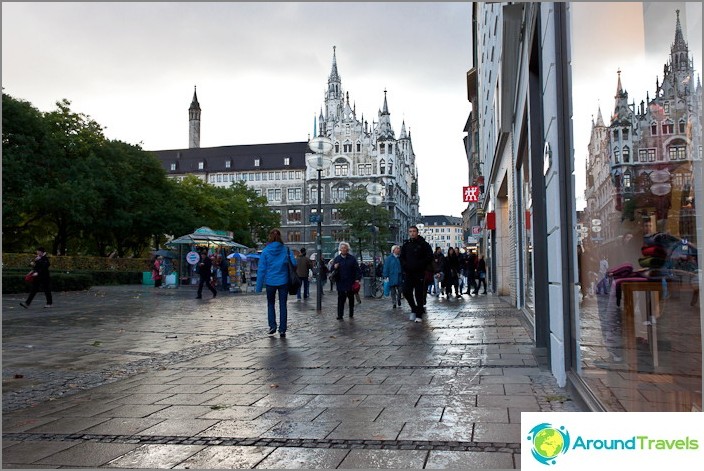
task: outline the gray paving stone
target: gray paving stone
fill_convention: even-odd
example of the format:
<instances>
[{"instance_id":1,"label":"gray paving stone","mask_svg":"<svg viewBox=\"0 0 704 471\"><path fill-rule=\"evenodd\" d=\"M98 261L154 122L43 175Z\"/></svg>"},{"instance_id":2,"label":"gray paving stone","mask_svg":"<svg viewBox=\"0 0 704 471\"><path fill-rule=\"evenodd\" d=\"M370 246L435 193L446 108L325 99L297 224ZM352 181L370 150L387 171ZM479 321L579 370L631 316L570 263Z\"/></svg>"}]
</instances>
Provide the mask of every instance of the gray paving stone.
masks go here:
<instances>
[{"instance_id":1,"label":"gray paving stone","mask_svg":"<svg viewBox=\"0 0 704 471\"><path fill-rule=\"evenodd\" d=\"M127 444L104 443L82 442L64 450L58 452L36 461L36 464L56 465L70 467L100 467L112 460L129 452L137 447L137 445Z\"/></svg>"},{"instance_id":2,"label":"gray paving stone","mask_svg":"<svg viewBox=\"0 0 704 471\"><path fill-rule=\"evenodd\" d=\"M389 467L417 469L426 466L479 468L484 465L518 467L521 411L579 410L566 391L557 387L551 375L533 365L533 343L518 312L492 296L458 302L429 299L427 319L421 324L408 323L406 312L392 312L386 300L364 299L353 322L334 320L335 295L325 298L323 316L301 303L290 303L290 338L283 340L266 336L265 298L258 295L223 295L194 309L193 290L183 287L159 297L152 287L98 287L83 293L56 293L57 309L48 312L14 312L5 308L20 301L4 295L3 312L3 377L21 369L31 381L4 382L3 401L3 451L25 444L66 444L31 463L2 461L10 467L153 467L158 468L309 467ZM477 440L477 450L459 452L457 442ZM80 372L65 371L61 362L83 367ZM174 334L178 339L157 338L155 332ZM33 456L16 452L14 459L27 461ZM480 361L504 362L480 369ZM505 448L494 449L494 442L507 443ZM549 400L563 395L568 400Z\"/></svg>"},{"instance_id":3,"label":"gray paving stone","mask_svg":"<svg viewBox=\"0 0 704 471\"><path fill-rule=\"evenodd\" d=\"M509 453L488 452L454 451L434 451L430 451L428 459L425 465L425 469L515 469L513 458L513 454Z\"/></svg>"},{"instance_id":4,"label":"gray paving stone","mask_svg":"<svg viewBox=\"0 0 704 471\"><path fill-rule=\"evenodd\" d=\"M256 466L257 469L336 469L348 453L348 450L336 449L321 449L286 447L281 447L274 451Z\"/></svg>"},{"instance_id":5,"label":"gray paving stone","mask_svg":"<svg viewBox=\"0 0 704 471\"><path fill-rule=\"evenodd\" d=\"M194 455L196 453L204 449L204 446L194 445L143 445L107 463L106 467L113 468L145 469L164 468L171 468Z\"/></svg>"},{"instance_id":6,"label":"gray paving stone","mask_svg":"<svg viewBox=\"0 0 704 471\"><path fill-rule=\"evenodd\" d=\"M367 449L363 450L353 449L348 454L343 461L338 467L340 469L422 469L428 452L424 451L398 450L379 450Z\"/></svg>"},{"instance_id":7,"label":"gray paving stone","mask_svg":"<svg viewBox=\"0 0 704 471\"><path fill-rule=\"evenodd\" d=\"M252 469L274 451L275 447L249 446L210 446L196 453L175 466L174 469Z\"/></svg>"},{"instance_id":8,"label":"gray paving stone","mask_svg":"<svg viewBox=\"0 0 704 471\"><path fill-rule=\"evenodd\" d=\"M2 453L2 464L3 469L9 464L32 464L44 458L77 445L77 442L39 441L23 441L8 447L3 446Z\"/></svg>"}]
</instances>

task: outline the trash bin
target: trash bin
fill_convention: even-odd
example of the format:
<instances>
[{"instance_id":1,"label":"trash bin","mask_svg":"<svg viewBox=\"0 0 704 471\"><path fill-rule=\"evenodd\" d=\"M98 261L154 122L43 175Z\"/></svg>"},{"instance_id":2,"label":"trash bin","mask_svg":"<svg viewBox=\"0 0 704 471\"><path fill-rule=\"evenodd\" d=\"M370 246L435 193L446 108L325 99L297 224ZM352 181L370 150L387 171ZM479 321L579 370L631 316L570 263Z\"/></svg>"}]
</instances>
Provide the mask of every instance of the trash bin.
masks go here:
<instances>
[{"instance_id":1,"label":"trash bin","mask_svg":"<svg viewBox=\"0 0 704 471\"><path fill-rule=\"evenodd\" d=\"M152 272L143 272L142 281L142 285L147 285L154 286L155 282L152 279Z\"/></svg>"},{"instance_id":2,"label":"trash bin","mask_svg":"<svg viewBox=\"0 0 704 471\"><path fill-rule=\"evenodd\" d=\"M373 297L372 288L372 277L363 277L363 291L364 297Z\"/></svg>"}]
</instances>

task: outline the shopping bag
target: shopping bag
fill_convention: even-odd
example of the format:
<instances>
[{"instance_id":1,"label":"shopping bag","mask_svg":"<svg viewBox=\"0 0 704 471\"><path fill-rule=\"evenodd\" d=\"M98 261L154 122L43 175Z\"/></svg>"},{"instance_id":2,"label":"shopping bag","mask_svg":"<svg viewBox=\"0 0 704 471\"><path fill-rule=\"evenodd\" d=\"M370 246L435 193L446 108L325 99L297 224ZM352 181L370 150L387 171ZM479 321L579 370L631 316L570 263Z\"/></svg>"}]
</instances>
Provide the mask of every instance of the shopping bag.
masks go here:
<instances>
[{"instance_id":1,"label":"shopping bag","mask_svg":"<svg viewBox=\"0 0 704 471\"><path fill-rule=\"evenodd\" d=\"M390 296L390 284L389 280L385 280L383 284L383 290L384 296Z\"/></svg>"},{"instance_id":2,"label":"shopping bag","mask_svg":"<svg viewBox=\"0 0 704 471\"><path fill-rule=\"evenodd\" d=\"M287 247L287 254L288 276L288 291L289 295L297 294L300 288L301 284L301 280L297 274L296 268L293 264L290 259L290 251Z\"/></svg>"}]
</instances>

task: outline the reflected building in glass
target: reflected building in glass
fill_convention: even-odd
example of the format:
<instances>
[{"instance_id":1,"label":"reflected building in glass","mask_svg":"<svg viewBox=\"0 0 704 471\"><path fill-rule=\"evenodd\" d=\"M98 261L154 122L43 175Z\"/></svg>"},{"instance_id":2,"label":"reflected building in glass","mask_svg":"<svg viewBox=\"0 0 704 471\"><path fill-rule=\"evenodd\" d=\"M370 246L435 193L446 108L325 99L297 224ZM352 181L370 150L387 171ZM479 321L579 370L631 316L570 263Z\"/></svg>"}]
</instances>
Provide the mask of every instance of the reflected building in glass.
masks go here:
<instances>
[{"instance_id":1,"label":"reflected building in glass","mask_svg":"<svg viewBox=\"0 0 704 471\"><path fill-rule=\"evenodd\" d=\"M660 76L655 77L654 89L638 102L630 98L620 69L616 74L615 101L610 121L605 122L600 106L592 124L586 167L585 208L581 218L580 277L582 299L579 320L581 336L579 371L587 386L608 410L637 411L701 411L702 385L702 332L699 294L701 266L697 248L701 238L701 227L697 227L697 193L701 191L702 86L682 30L679 10L675 12L674 40Z\"/></svg>"}]
</instances>

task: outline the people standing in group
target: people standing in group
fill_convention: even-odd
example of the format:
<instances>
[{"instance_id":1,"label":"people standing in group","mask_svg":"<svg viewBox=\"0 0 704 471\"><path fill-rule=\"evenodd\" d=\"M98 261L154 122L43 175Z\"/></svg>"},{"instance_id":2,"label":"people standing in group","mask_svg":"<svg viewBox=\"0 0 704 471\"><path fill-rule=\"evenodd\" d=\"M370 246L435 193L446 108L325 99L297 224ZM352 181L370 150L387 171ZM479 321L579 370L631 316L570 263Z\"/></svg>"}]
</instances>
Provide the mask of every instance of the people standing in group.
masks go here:
<instances>
[{"instance_id":1,"label":"people standing in group","mask_svg":"<svg viewBox=\"0 0 704 471\"><path fill-rule=\"evenodd\" d=\"M332 261L332 267L337 273L337 277L336 286L338 294L337 313L337 319L342 321L345 308L345 303L349 300L349 317L354 318L354 311L355 293L352 286L355 282L359 283L362 278L362 272L359 264L357 260L353 255L349 253L350 247L347 242L340 242L338 247L339 253Z\"/></svg>"},{"instance_id":2,"label":"people standing in group","mask_svg":"<svg viewBox=\"0 0 704 471\"><path fill-rule=\"evenodd\" d=\"M461 298L462 296L459 290L459 274L460 266L459 255L453 247L449 247L448 250L445 263L444 279L445 285L445 292L447 299L451 299L452 296L453 286L456 298Z\"/></svg>"},{"instance_id":3,"label":"people standing in group","mask_svg":"<svg viewBox=\"0 0 704 471\"><path fill-rule=\"evenodd\" d=\"M300 300L303 293L303 299L309 299L309 272L313 267L313 263L307 256L307 252L305 247L300 249L299 254L296 258L297 262L296 270L298 276L301 281L297 294L297 299Z\"/></svg>"},{"instance_id":4,"label":"people standing in group","mask_svg":"<svg viewBox=\"0 0 704 471\"><path fill-rule=\"evenodd\" d=\"M281 338L285 338L287 329L287 308L288 286L288 259L296 266L297 260L293 253L283 244L280 229L273 229L269 232L267 245L262 252L259 260L255 292L261 293L265 285L266 289L268 316L269 335L274 335L278 329ZM276 323L275 303L277 292L279 301L279 324Z\"/></svg>"},{"instance_id":5,"label":"people standing in group","mask_svg":"<svg viewBox=\"0 0 704 471\"><path fill-rule=\"evenodd\" d=\"M428 289L428 293L433 295L439 297L443 290L442 285L444 274L445 258L441 248L438 246L433 254L432 266L433 276L433 285Z\"/></svg>"},{"instance_id":6,"label":"people standing in group","mask_svg":"<svg viewBox=\"0 0 704 471\"><path fill-rule=\"evenodd\" d=\"M391 254L386 259L383 266L382 276L388 283L391 298L393 303L392 308L395 309L401 305L403 280L403 274L400 261L401 246L393 245L391 249Z\"/></svg>"},{"instance_id":7,"label":"people standing in group","mask_svg":"<svg viewBox=\"0 0 704 471\"><path fill-rule=\"evenodd\" d=\"M26 301L19 304L24 308L27 309L40 288L43 288L46 300L45 308L49 308L53 307L53 300L51 290L51 282L49 269L50 265L50 261L43 246L36 249L36 255L34 259L31 263L32 269L28 274L32 279L30 292Z\"/></svg>"},{"instance_id":8,"label":"people standing in group","mask_svg":"<svg viewBox=\"0 0 704 471\"><path fill-rule=\"evenodd\" d=\"M478 280L474 294L478 296L479 289L483 283L484 290L481 294L487 294L486 269L486 263L483 255L480 255L477 264L477 276Z\"/></svg>"},{"instance_id":9,"label":"people standing in group","mask_svg":"<svg viewBox=\"0 0 704 471\"><path fill-rule=\"evenodd\" d=\"M206 285L208 289L212 292L213 298L217 297L217 292L211 283L213 264L212 259L208 255L206 250L202 250L200 254L200 260L198 264L198 272L200 277L196 299L201 299L202 297L203 286Z\"/></svg>"},{"instance_id":10,"label":"people standing in group","mask_svg":"<svg viewBox=\"0 0 704 471\"><path fill-rule=\"evenodd\" d=\"M151 277L154 282L154 287L159 288L162 286L164 269L163 262L163 257L157 256L152 263L152 273Z\"/></svg>"},{"instance_id":11,"label":"people standing in group","mask_svg":"<svg viewBox=\"0 0 704 471\"><path fill-rule=\"evenodd\" d=\"M229 267L230 263L228 258L224 255L219 257L219 266L221 277L221 287L223 291L229 291L230 287L229 278Z\"/></svg>"},{"instance_id":12,"label":"people standing in group","mask_svg":"<svg viewBox=\"0 0 704 471\"><path fill-rule=\"evenodd\" d=\"M476 281L477 255L474 251L470 250L465 262L465 271L467 278L467 294L471 295L473 291L477 291L478 289Z\"/></svg>"},{"instance_id":13,"label":"people standing in group","mask_svg":"<svg viewBox=\"0 0 704 471\"><path fill-rule=\"evenodd\" d=\"M410 316L411 321L421 322L425 309L426 299L427 293L425 283L425 274L427 270L431 270L433 257L433 252L431 247L425 239L419 235L418 227L414 225L409 227L409 239L405 241L401 249L400 259L404 278L404 296L408 303L412 312Z\"/></svg>"}]
</instances>

